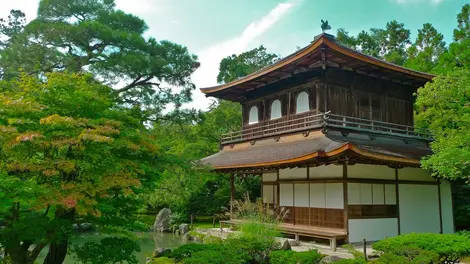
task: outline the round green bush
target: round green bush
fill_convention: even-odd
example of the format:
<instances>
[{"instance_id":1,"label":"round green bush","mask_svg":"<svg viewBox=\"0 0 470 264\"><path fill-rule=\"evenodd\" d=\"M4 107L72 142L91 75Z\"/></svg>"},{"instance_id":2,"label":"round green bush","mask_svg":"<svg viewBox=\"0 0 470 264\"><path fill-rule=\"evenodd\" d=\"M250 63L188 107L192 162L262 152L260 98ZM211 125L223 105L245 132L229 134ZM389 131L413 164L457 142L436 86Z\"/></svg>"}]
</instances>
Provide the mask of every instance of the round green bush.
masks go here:
<instances>
[{"instance_id":1,"label":"round green bush","mask_svg":"<svg viewBox=\"0 0 470 264\"><path fill-rule=\"evenodd\" d=\"M431 252L433 252L438 255L439 263L456 263L463 258L470 255L470 239L466 236L455 234L438 234L424 233L420 234L414 233L402 235L396 237L384 239L373 244L373 249L387 254L388 253L399 256L403 256L407 257L409 255L415 250L419 249Z\"/></svg>"},{"instance_id":2,"label":"round green bush","mask_svg":"<svg viewBox=\"0 0 470 264\"><path fill-rule=\"evenodd\" d=\"M311 264L320 263L323 256L316 250L312 250L303 252L297 252L290 250L284 251L279 250L273 251L269 254L269 263L274 264Z\"/></svg>"}]
</instances>

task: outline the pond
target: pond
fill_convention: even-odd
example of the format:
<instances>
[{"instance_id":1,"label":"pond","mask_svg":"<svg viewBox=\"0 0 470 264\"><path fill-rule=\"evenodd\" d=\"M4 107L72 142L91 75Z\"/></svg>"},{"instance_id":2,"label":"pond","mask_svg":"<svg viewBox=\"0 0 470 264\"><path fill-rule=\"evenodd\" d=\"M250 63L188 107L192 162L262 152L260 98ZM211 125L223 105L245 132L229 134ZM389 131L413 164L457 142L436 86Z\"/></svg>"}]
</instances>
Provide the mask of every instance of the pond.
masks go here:
<instances>
[{"instance_id":1,"label":"pond","mask_svg":"<svg viewBox=\"0 0 470 264\"><path fill-rule=\"evenodd\" d=\"M145 263L146 257L151 256L156 248L169 248L173 249L183 244L181 237L175 235L170 233L158 233L144 232L134 233L138 238L138 242L141 248L141 252L136 253L137 260L141 263ZM98 241L105 236L95 233L82 233L70 240L73 245L79 245L84 243L88 241ZM38 263L42 263L48 252L48 248L45 248L40 254L38 258ZM63 264L71 264L76 263L75 259L68 254Z\"/></svg>"}]
</instances>

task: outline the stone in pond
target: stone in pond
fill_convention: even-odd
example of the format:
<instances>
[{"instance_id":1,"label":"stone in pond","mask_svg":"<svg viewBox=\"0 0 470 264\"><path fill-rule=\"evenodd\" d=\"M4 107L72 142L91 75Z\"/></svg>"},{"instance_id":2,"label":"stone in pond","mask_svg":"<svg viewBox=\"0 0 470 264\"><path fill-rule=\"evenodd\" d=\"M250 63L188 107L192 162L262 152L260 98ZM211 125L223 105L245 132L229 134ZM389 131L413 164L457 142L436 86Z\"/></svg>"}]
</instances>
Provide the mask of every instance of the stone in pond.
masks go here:
<instances>
[{"instance_id":1,"label":"stone in pond","mask_svg":"<svg viewBox=\"0 0 470 264\"><path fill-rule=\"evenodd\" d=\"M187 234L184 234L182 238L183 242L192 241L194 240L192 236L189 235L189 233L185 233Z\"/></svg>"},{"instance_id":2,"label":"stone in pond","mask_svg":"<svg viewBox=\"0 0 470 264\"><path fill-rule=\"evenodd\" d=\"M154 252L153 258L165 257L169 255L171 253L171 249L165 248L157 248Z\"/></svg>"},{"instance_id":3,"label":"stone in pond","mask_svg":"<svg viewBox=\"0 0 470 264\"><path fill-rule=\"evenodd\" d=\"M180 235L183 235L189 232L189 225L187 224L183 224L179 225L179 231Z\"/></svg>"},{"instance_id":4,"label":"stone in pond","mask_svg":"<svg viewBox=\"0 0 470 264\"><path fill-rule=\"evenodd\" d=\"M153 227L154 232L155 231L166 232L170 231L170 223L169 225L171 214L172 214L171 210L167 208L162 208L156 217Z\"/></svg>"}]
</instances>

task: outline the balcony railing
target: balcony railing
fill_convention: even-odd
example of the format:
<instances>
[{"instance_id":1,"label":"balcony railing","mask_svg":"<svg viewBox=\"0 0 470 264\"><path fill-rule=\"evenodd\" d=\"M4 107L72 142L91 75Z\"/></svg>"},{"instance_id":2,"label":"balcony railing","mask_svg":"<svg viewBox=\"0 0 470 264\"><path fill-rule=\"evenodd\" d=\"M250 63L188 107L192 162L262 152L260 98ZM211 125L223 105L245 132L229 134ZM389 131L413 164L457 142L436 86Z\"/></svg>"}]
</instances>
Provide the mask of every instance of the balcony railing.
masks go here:
<instances>
[{"instance_id":1,"label":"balcony railing","mask_svg":"<svg viewBox=\"0 0 470 264\"><path fill-rule=\"evenodd\" d=\"M417 128L410 126L360 118L333 114L329 112L323 113L319 113L315 111L309 111L309 112L267 121L247 126L242 130L221 135L221 143L225 144L271 136L318 128L334 128L347 131L348 130L369 133L404 137L425 140L432 140L431 134L428 129Z\"/></svg>"}]
</instances>

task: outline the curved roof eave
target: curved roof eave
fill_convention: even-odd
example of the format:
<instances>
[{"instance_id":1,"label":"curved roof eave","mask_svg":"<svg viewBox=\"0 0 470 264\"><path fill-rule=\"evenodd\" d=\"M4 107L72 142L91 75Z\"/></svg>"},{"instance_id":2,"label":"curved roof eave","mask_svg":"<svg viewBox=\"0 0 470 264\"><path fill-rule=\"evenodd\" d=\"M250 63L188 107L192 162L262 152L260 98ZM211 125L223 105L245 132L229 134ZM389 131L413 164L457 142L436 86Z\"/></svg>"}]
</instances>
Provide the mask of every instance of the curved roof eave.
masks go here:
<instances>
[{"instance_id":1,"label":"curved roof eave","mask_svg":"<svg viewBox=\"0 0 470 264\"><path fill-rule=\"evenodd\" d=\"M272 72L282 67L292 63L306 56L317 49L322 44L324 44L330 48L345 55L374 65L380 67L410 75L419 78L426 80L430 80L435 77L434 75L410 69L385 61L362 53L339 44L334 41L328 39L325 34L321 34L318 38L309 45L278 61L273 64L237 80L227 83L215 86L203 88L200 88L200 91L207 95L212 93L230 88L247 82Z\"/></svg>"},{"instance_id":2,"label":"curved roof eave","mask_svg":"<svg viewBox=\"0 0 470 264\"><path fill-rule=\"evenodd\" d=\"M327 152L321 152L317 151L310 154L295 158L287 160L275 161L271 162L267 162L248 164L244 164L213 166L214 170L231 169L254 168L261 167L281 165L292 164L303 162L313 159L317 157L332 157L343 153L348 150L353 152L361 156L372 159L377 160L381 160L385 161L403 163L413 165L420 165L420 160L410 158L391 156L383 154L369 152L364 150L362 150L352 144L348 143L334 150Z\"/></svg>"}]
</instances>

